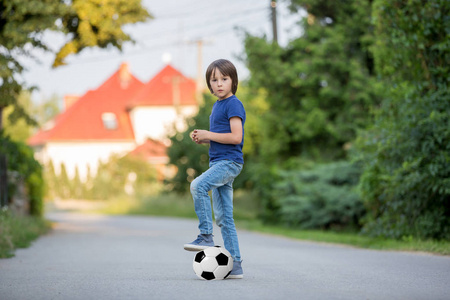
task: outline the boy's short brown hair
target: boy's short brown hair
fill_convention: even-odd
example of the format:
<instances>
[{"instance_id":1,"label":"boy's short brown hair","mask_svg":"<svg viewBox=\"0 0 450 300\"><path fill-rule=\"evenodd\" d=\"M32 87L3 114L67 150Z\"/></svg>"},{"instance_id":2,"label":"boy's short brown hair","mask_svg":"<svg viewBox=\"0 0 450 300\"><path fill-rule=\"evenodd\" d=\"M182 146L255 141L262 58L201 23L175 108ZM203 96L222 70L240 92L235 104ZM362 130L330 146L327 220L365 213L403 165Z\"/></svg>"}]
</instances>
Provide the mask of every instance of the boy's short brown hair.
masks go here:
<instances>
[{"instance_id":1,"label":"boy's short brown hair","mask_svg":"<svg viewBox=\"0 0 450 300\"><path fill-rule=\"evenodd\" d=\"M215 71L216 67L224 76L229 76L232 81L232 94L236 94L238 83L238 78L237 71L234 65L229 61L225 59L220 59L213 61L208 67L206 73L206 79L207 85L212 94L214 92L213 91L211 87L210 82L211 77Z\"/></svg>"}]
</instances>

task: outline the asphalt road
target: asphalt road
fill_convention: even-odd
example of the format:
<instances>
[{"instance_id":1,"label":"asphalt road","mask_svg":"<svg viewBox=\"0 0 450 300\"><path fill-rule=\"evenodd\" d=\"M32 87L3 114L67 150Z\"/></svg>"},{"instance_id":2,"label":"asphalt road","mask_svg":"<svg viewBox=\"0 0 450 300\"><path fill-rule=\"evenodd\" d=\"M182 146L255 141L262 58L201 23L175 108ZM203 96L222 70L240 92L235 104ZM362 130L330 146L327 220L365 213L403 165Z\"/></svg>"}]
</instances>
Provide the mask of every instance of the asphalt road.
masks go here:
<instances>
[{"instance_id":1,"label":"asphalt road","mask_svg":"<svg viewBox=\"0 0 450 300\"><path fill-rule=\"evenodd\" d=\"M298 241L243 231L238 231L243 259L244 279L236 280L204 281L197 278L192 268L194 253L183 250L183 244L194 239L197 234L196 222L191 220L150 217L106 216L86 215L71 213L52 213L47 217L56 222L53 232L40 238L29 249L18 249L14 258L0 260L0 300L21 299L231 299L441 299L450 299L450 256L366 250L347 247ZM216 244L223 244L218 230L216 230Z\"/></svg>"}]
</instances>

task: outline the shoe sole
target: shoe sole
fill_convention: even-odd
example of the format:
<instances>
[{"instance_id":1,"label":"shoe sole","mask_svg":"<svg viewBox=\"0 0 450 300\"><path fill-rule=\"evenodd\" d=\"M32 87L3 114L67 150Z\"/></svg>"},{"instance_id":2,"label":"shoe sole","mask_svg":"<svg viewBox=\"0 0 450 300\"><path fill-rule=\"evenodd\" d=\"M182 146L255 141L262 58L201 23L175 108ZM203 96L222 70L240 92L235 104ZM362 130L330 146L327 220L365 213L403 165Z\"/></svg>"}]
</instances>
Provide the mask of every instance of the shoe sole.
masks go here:
<instances>
[{"instance_id":1,"label":"shoe sole","mask_svg":"<svg viewBox=\"0 0 450 300\"><path fill-rule=\"evenodd\" d=\"M243 274L239 275L230 275L227 277L225 278L228 279L243 279Z\"/></svg>"},{"instance_id":2,"label":"shoe sole","mask_svg":"<svg viewBox=\"0 0 450 300\"><path fill-rule=\"evenodd\" d=\"M203 246L197 245L185 244L184 247L185 250L190 251L200 251L206 249L210 247L214 247L212 246Z\"/></svg>"}]
</instances>

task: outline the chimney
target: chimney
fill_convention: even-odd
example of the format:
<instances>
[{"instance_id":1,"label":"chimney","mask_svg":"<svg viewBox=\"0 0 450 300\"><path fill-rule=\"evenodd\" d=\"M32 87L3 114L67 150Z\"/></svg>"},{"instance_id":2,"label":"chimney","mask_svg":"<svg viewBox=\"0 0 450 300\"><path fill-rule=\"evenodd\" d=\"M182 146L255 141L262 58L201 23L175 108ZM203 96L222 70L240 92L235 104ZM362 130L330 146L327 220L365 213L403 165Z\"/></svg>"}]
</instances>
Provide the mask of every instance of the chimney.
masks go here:
<instances>
[{"instance_id":1,"label":"chimney","mask_svg":"<svg viewBox=\"0 0 450 300\"><path fill-rule=\"evenodd\" d=\"M80 96L71 94L73 95L65 95L64 98L64 110L66 110L74 104L80 97Z\"/></svg>"},{"instance_id":2,"label":"chimney","mask_svg":"<svg viewBox=\"0 0 450 300\"><path fill-rule=\"evenodd\" d=\"M119 73L119 77L120 83L122 89L126 89L128 86L131 80L131 72L130 74L128 63L125 63L125 62L120 65Z\"/></svg>"}]
</instances>

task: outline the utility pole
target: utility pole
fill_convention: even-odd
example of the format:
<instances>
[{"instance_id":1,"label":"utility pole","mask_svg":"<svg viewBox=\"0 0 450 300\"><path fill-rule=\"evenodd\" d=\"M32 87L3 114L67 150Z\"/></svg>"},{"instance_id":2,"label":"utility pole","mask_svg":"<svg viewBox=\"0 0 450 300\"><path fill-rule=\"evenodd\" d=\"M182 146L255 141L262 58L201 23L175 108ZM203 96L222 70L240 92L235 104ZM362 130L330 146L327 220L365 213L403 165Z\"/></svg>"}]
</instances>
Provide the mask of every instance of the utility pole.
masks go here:
<instances>
[{"instance_id":1,"label":"utility pole","mask_svg":"<svg viewBox=\"0 0 450 300\"><path fill-rule=\"evenodd\" d=\"M176 117L175 122L174 122L176 130L180 131L182 129L183 125L182 126L183 121L181 107L181 97L180 84L184 82L184 78L181 76L177 75L175 76L162 78L164 83L168 83L171 85L172 89L172 102L175 109Z\"/></svg>"},{"instance_id":2,"label":"utility pole","mask_svg":"<svg viewBox=\"0 0 450 300\"><path fill-rule=\"evenodd\" d=\"M203 46L209 44L209 42L200 38L197 40L189 42L189 44L196 44L197 48L197 68L196 89L196 98L198 105L202 104L203 100L202 97L202 93L204 90L204 86L203 65Z\"/></svg>"},{"instance_id":3,"label":"utility pole","mask_svg":"<svg viewBox=\"0 0 450 300\"><path fill-rule=\"evenodd\" d=\"M272 25L273 37L273 41L274 43L278 43L277 32L277 23L276 12L277 2L275 1L271 1L271 13Z\"/></svg>"},{"instance_id":4,"label":"utility pole","mask_svg":"<svg viewBox=\"0 0 450 300\"><path fill-rule=\"evenodd\" d=\"M197 68L196 89L196 94L199 105L200 104L199 99L201 102L201 94L203 90L203 63L202 65L203 57L203 51L202 51L204 40L200 39L196 41L197 47Z\"/></svg>"},{"instance_id":5,"label":"utility pole","mask_svg":"<svg viewBox=\"0 0 450 300\"><path fill-rule=\"evenodd\" d=\"M180 90L180 83L184 81L182 77L180 76L175 76L170 79L170 82L172 86L172 90L173 104L175 107L177 117L179 117L181 112L180 107L181 103Z\"/></svg>"}]
</instances>

